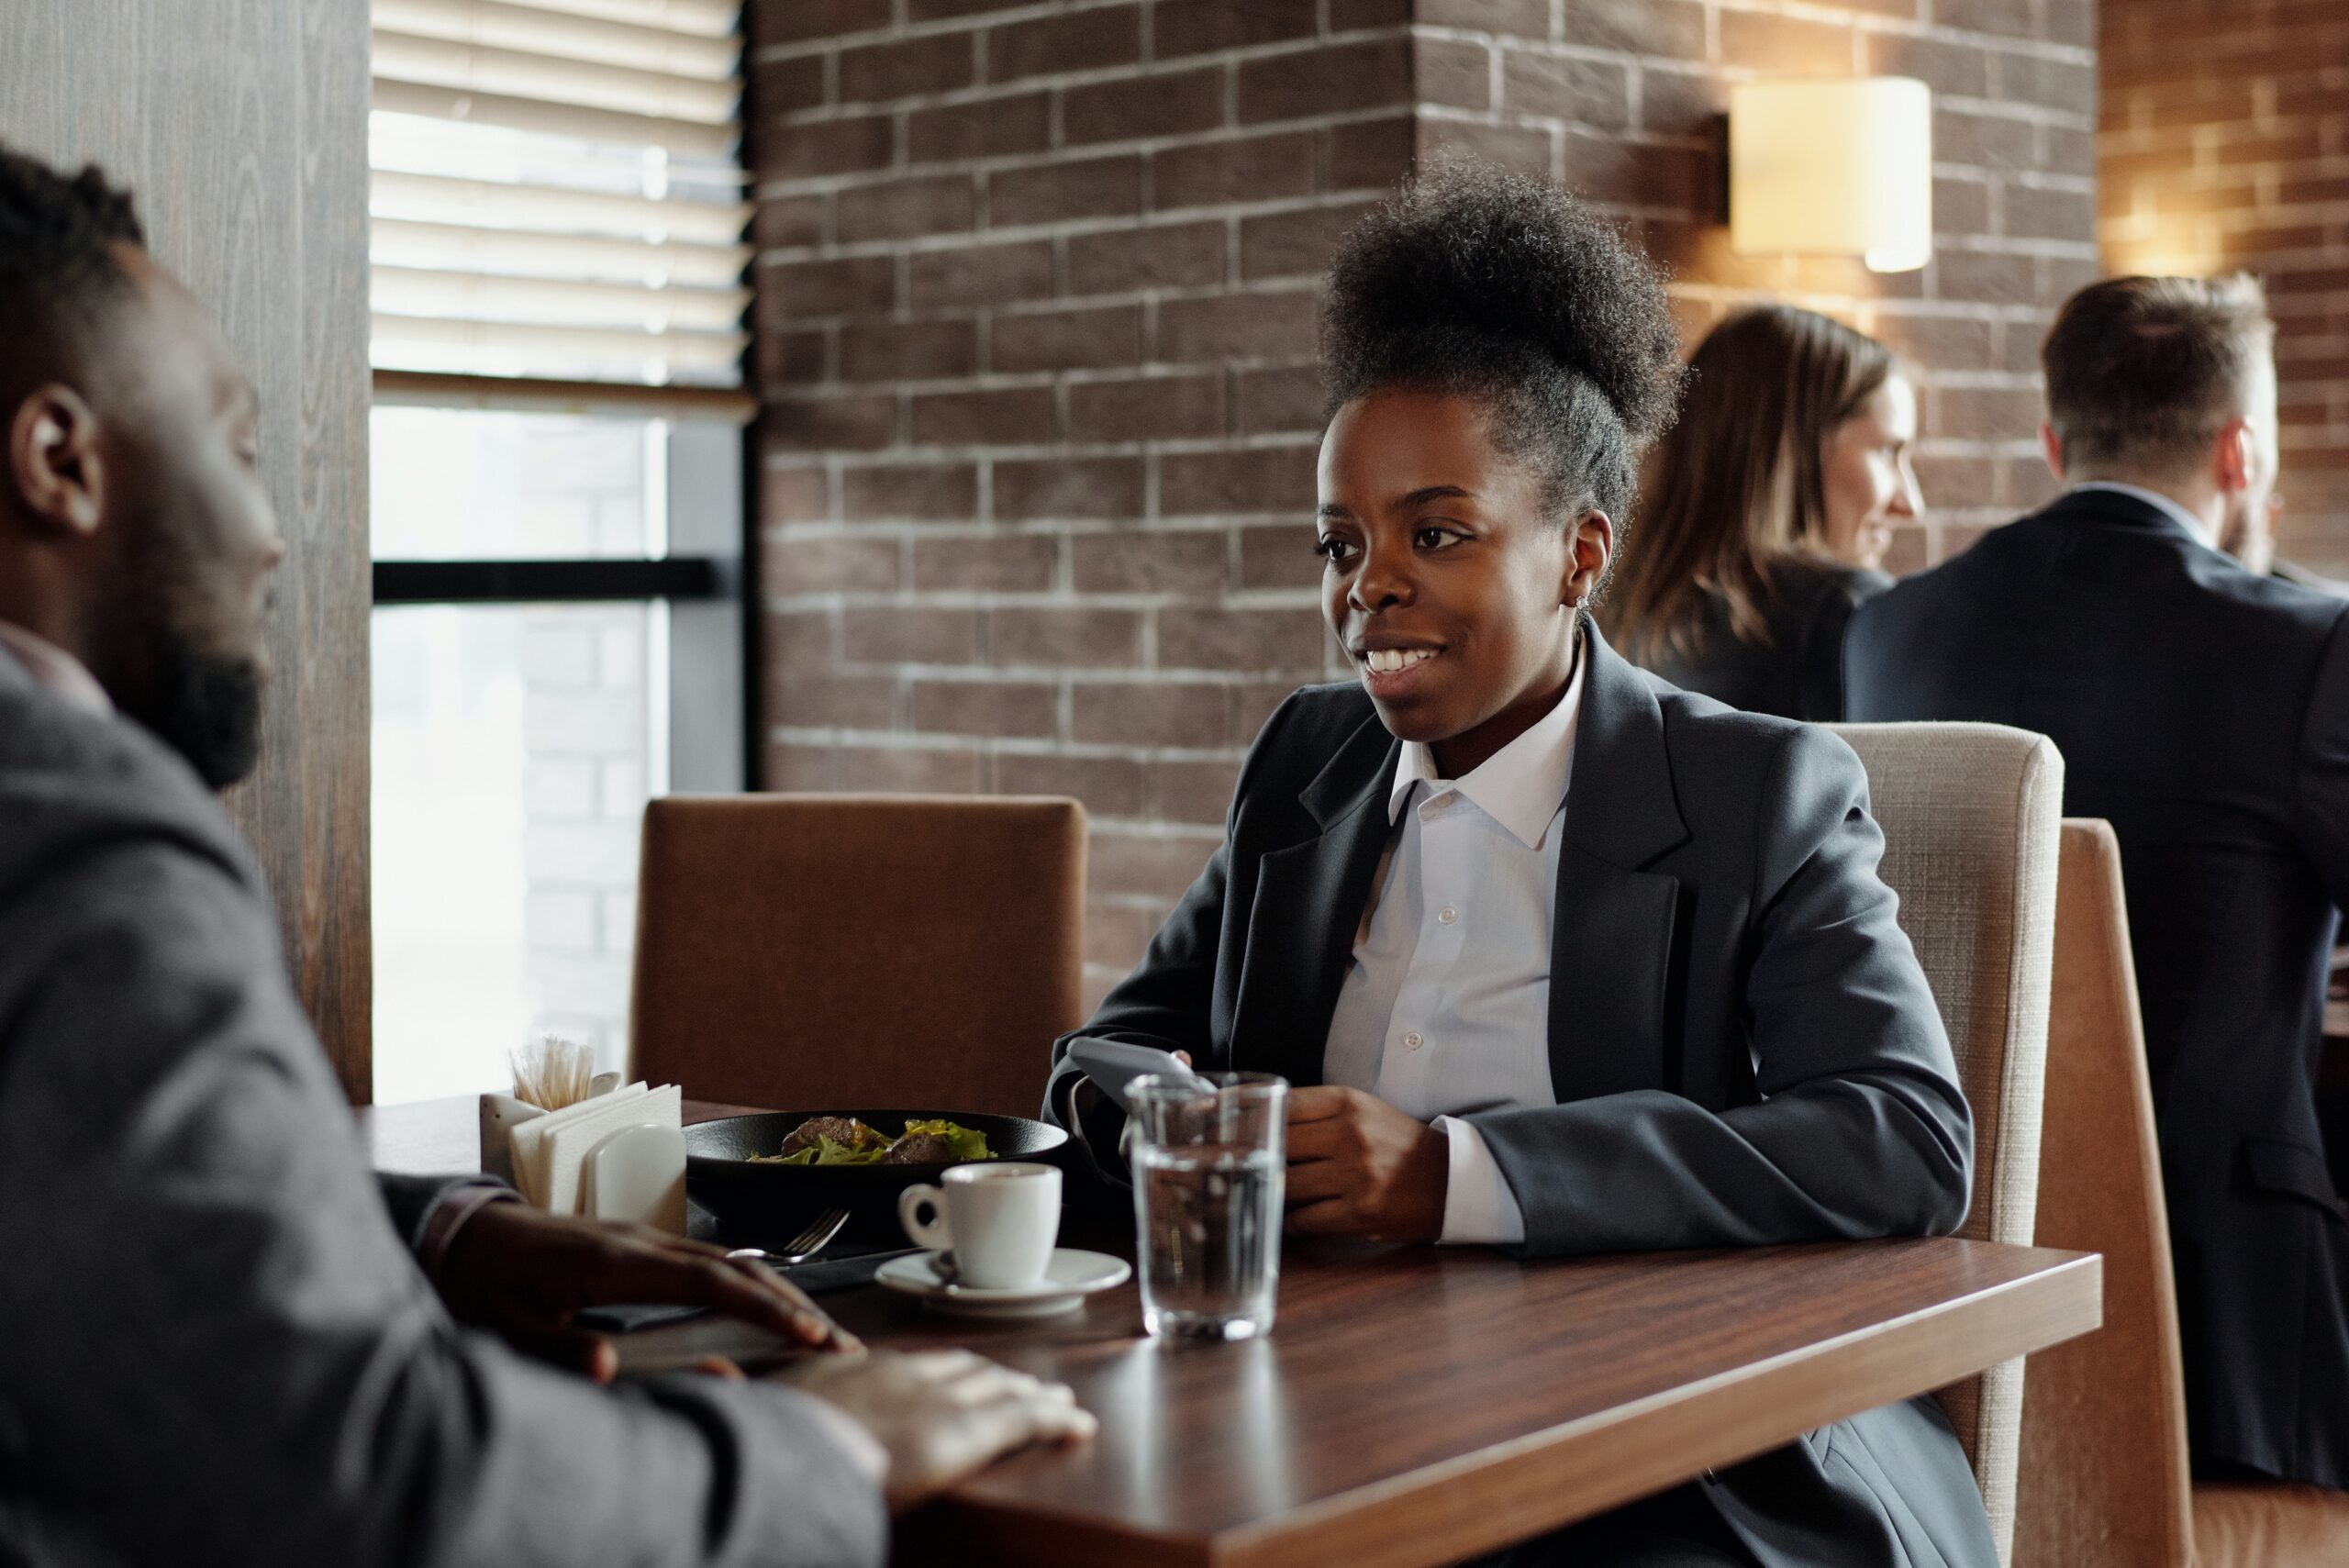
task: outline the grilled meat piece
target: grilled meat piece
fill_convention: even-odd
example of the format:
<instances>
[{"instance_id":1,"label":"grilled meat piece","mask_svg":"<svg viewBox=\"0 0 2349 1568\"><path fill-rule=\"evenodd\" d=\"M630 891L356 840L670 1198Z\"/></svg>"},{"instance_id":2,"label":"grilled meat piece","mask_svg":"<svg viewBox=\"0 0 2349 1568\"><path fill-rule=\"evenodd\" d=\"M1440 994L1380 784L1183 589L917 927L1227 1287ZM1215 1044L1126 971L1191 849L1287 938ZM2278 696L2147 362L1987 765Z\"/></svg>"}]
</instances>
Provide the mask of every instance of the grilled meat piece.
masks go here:
<instances>
[{"instance_id":1,"label":"grilled meat piece","mask_svg":"<svg viewBox=\"0 0 2349 1568\"><path fill-rule=\"evenodd\" d=\"M879 1136L854 1118L842 1117L818 1117L806 1119L786 1137L778 1153L787 1156L817 1145L819 1138L828 1138L847 1148L863 1147L867 1140Z\"/></svg>"},{"instance_id":2,"label":"grilled meat piece","mask_svg":"<svg viewBox=\"0 0 2349 1568\"><path fill-rule=\"evenodd\" d=\"M911 1133L901 1136L883 1155L880 1162L884 1164L931 1164L952 1162L955 1157L947 1140L938 1135L928 1133Z\"/></svg>"}]
</instances>

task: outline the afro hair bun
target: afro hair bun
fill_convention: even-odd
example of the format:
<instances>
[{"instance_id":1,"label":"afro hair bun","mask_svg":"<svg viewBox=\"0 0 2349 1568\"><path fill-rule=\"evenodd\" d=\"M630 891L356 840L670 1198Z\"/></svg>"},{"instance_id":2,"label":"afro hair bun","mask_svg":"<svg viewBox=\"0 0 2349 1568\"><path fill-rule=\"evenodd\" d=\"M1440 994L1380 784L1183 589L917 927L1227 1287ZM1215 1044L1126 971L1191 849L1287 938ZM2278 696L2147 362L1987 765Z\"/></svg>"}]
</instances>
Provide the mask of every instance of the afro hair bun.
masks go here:
<instances>
[{"instance_id":1,"label":"afro hair bun","mask_svg":"<svg viewBox=\"0 0 2349 1568\"><path fill-rule=\"evenodd\" d=\"M1557 186L1466 160L1437 161L1347 233L1333 261L1322 311L1322 368L1333 407L1382 385L1412 385L1444 391L1500 390L1482 384L1544 361L1596 391L1637 445L1651 441L1673 422L1684 373L1661 274L1612 228Z\"/></svg>"}]
</instances>

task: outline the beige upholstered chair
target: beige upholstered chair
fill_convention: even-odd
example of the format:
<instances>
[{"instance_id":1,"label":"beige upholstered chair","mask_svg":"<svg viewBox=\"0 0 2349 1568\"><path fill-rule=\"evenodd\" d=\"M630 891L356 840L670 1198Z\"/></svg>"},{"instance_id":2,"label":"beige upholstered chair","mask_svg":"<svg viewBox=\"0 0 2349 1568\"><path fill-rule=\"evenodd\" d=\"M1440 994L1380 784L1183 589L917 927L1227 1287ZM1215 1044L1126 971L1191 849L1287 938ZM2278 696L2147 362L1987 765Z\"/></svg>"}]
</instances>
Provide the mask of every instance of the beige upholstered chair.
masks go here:
<instances>
[{"instance_id":1,"label":"beige upholstered chair","mask_svg":"<svg viewBox=\"0 0 2349 1568\"><path fill-rule=\"evenodd\" d=\"M755 795L653 800L644 817L631 1025L636 1073L683 1086L688 1096L784 1109L929 1107L1034 1116L1041 1104L1052 1040L1082 1021L1082 958L1086 839L1083 806L1060 798Z\"/></svg>"},{"instance_id":2,"label":"beige upholstered chair","mask_svg":"<svg viewBox=\"0 0 2349 1568\"><path fill-rule=\"evenodd\" d=\"M2038 1229L2040 1244L2103 1253L2105 1304L2102 1330L2031 1357L2013 1562L2016 1568L2311 1568L2349 1562L2349 1497L2307 1486L2190 1484L2171 1251L2117 840L2102 820L2064 822Z\"/></svg>"},{"instance_id":3,"label":"beige upholstered chair","mask_svg":"<svg viewBox=\"0 0 2349 1568\"><path fill-rule=\"evenodd\" d=\"M1833 726L1858 753L1869 774L1873 812L1887 839L1881 874L1900 898L1900 924L1914 944L1946 1024L1975 1121L1976 1184L1964 1237L2027 1245L2033 1237L2063 775L2061 755L2045 737L2001 726L1951 723ZM1975 1465L2003 1557L2011 1548L2024 1369L2017 1361L1942 1392L1942 1399Z\"/></svg>"}]
</instances>

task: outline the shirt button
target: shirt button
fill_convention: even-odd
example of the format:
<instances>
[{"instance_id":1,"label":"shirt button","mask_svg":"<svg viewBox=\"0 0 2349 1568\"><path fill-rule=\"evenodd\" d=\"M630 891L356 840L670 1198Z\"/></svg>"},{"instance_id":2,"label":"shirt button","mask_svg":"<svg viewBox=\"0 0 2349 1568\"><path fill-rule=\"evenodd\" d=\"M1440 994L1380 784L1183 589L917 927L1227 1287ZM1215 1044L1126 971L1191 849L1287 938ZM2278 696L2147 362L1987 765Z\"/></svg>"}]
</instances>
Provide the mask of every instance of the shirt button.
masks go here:
<instances>
[{"instance_id":1,"label":"shirt button","mask_svg":"<svg viewBox=\"0 0 2349 1568\"><path fill-rule=\"evenodd\" d=\"M1402 1038L1402 1042L1407 1050L1419 1051L1424 1043L1423 1036L1416 1030L1405 1034Z\"/></svg>"},{"instance_id":2,"label":"shirt button","mask_svg":"<svg viewBox=\"0 0 2349 1568\"><path fill-rule=\"evenodd\" d=\"M1439 922L1444 925L1450 925L1455 922L1458 917L1458 911L1453 906L1444 906L1439 911L1438 916Z\"/></svg>"}]
</instances>

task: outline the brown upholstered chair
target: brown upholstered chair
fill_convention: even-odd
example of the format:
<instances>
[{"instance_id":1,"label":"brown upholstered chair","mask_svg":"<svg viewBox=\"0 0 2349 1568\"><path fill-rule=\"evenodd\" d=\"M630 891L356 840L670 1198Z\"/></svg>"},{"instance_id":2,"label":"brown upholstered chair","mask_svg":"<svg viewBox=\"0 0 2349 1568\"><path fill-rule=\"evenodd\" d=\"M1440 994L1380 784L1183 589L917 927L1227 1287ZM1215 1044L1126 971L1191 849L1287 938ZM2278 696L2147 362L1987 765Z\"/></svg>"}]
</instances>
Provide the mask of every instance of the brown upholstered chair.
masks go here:
<instances>
[{"instance_id":1,"label":"brown upholstered chair","mask_svg":"<svg viewBox=\"0 0 2349 1568\"><path fill-rule=\"evenodd\" d=\"M2349 1496L2303 1486L2191 1485L2169 1237L2116 839L2102 820L2066 819L2063 827L2037 1235L2042 1246L2099 1251L2104 1256L2104 1325L2100 1331L2031 1357L2023 1417L2014 1568L2309 1568L2349 1562Z\"/></svg>"},{"instance_id":2,"label":"brown upholstered chair","mask_svg":"<svg viewBox=\"0 0 2349 1568\"><path fill-rule=\"evenodd\" d=\"M2031 1240L2038 1175L2042 1087L2054 930L2057 835L2063 779L2062 759L2044 736L1982 724L1920 723L1833 727L1856 751L1869 774L1872 808L1887 840L1881 874L1900 897L1899 920L1915 947L1951 1037L1960 1078L1975 1114L1976 1167L1973 1203L1962 1235L2008 1244ZM1940 1397L1974 1464L2003 1559L2010 1539L2024 1394L2022 1364L2017 1361L1941 1392Z\"/></svg>"},{"instance_id":3,"label":"brown upholstered chair","mask_svg":"<svg viewBox=\"0 0 2349 1568\"><path fill-rule=\"evenodd\" d=\"M644 818L630 1024L636 1075L681 1084L689 1097L782 1108L926 1107L1035 1116L1041 1103L1052 1040L1080 1023L1086 832L1082 806L1062 798L755 795L651 801Z\"/></svg>"},{"instance_id":4,"label":"brown upholstered chair","mask_svg":"<svg viewBox=\"0 0 2349 1568\"><path fill-rule=\"evenodd\" d=\"M2037 1237L2041 1245L2102 1253L2105 1311L2102 1329L2030 1358L2014 1568L2186 1568L2191 1559L2188 1457L2171 1254L2116 840L2102 820L2068 819L2063 824Z\"/></svg>"}]
</instances>

